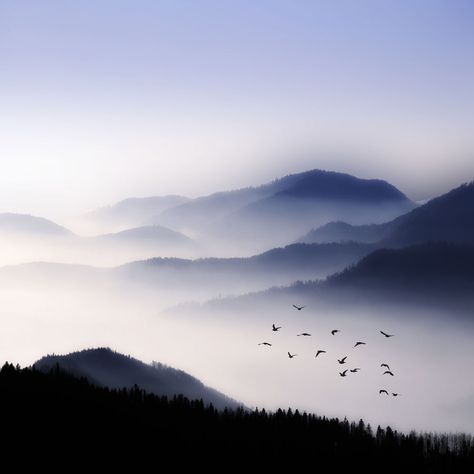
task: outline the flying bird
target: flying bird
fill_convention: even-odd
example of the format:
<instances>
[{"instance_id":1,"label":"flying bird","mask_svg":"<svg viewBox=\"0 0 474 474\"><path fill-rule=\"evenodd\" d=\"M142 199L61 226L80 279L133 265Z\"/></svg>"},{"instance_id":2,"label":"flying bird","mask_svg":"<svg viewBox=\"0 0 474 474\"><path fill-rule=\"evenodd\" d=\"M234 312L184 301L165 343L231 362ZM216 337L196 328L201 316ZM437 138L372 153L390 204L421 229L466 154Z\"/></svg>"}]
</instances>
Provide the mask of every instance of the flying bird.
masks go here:
<instances>
[{"instance_id":1,"label":"flying bird","mask_svg":"<svg viewBox=\"0 0 474 474\"><path fill-rule=\"evenodd\" d=\"M299 311L300 311L304 308L306 307L304 306L298 306L293 304L292 306Z\"/></svg>"},{"instance_id":2,"label":"flying bird","mask_svg":"<svg viewBox=\"0 0 474 474\"><path fill-rule=\"evenodd\" d=\"M277 331L282 328L281 327L280 325L280 327L276 327L275 324L272 324L272 331L276 332Z\"/></svg>"},{"instance_id":3,"label":"flying bird","mask_svg":"<svg viewBox=\"0 0 474 474\"><path fill-rule=\"evenodd\" d=\"M360 345L364 345L367 343L363 342L356 342L356 345L355 343L354 348Z\"/></svg>"},{"instance_id":4,"label":"flying bird","mask_svg":"<svg viewBox=\"0 0 474 474\"><path fill-rule=\"evenodd\" d=\"M391 337L395 336L392 334L388 334L383 331L381 331L379 332L387 338Z\"/></svg>"},{"instance_id":5,"label":"flying bird","mask_svg":"<svg viewBox=\"0 0 474 474\"><path fill-rule=\"evenodd\" d=\"M331 334L334 335L339 332L341 331L337 329L335 329L331 331Z\"/></svg>"},{"instance_id":6,"label":"flying bird","mask_svg":"<svg viewBox=\"0 0 474 474\"><path fill-rule=\"evenodd\" d=\"M394 374L389 370L388 370L384 372L383 375L388 374L392 376L394 376Z\"/></svg>"},{"instance_id":7,"label":"flying bird","mask_svg":"<svg viewBox=\"0 0 474 474\"><path fill-rule=\"evenodd\" d=\"M261 343L257 344L259 345L272 346L272 344L267 342L263 342Z\"/></svg>"},{"instance_id":8,"label":"flying bird","mask_svg":"<svg viewBox=\"0 0 474 474\"><path fill-rule=\"evenodd\" d=\"M295 357L296 356L298 355L296 354L291 354L289 351L288 353L288 357L291 359Z\"/></svg>"},{"instance_id":9,"label":"flying bird","mask_svg":"<svg viewBox=\"0 0 474 474\"><path fill-rule=\"evenodd\" d=\"M346 375L347 369L342 372L339 372L340 376L342 377L346 377Z\"/></svg>"},{"instance_id":10,"label":"flying bird","mask_svg":"<svg viewBox=\"0 0 474 474\"><path fill-rule=\"evenodd\" d=\"M304 333L297 334L297 336L311 336L311 334L303 332Z\"/></svg>"},{"instance_id":11,"label":"flying bird","mask_svg":"<svg viewBox=\"0 0 474 474\"><path fill-rule=\"evenodd\" d=\"M400 394L397 393L392 392L392 396L396 397Z\"/></svg>"},{"instance_id":12,"label":"flying bird","mask_svg":"<svg viewBox=\"0 0 474 474\"><path fill-rule=\"evenodd\" d=\"M353 368L355 369L351 369L350 372L355 373L356 373L360 370L362 369L359 368Z\"/></svg>"},{"instance_id":13,"label":"flying bird","mask_svg":"<svg viewBox=\"0 0 474 474\"><path fill-rule=\"evenodd\" d=\"M326 353L326 351L324 350L318 350L315 356L315 358L318 357L319 354Z\"/></svg>"},{"instance_id":14,"label":"flying bird","mask_svg":"<svg viewBox=\"0 0 474 474\"><path fill-rule=\"evenodd\" d=\"M390 368L388 364L384 363L383 364L382 362L381 367L384 367L388 370L390 370Z\"/></svg>"},{"instance_id":15,"label":"flying bird","mask_svg":"<svg viewBox=\"0 0 474 474\"><path fill-rule=\"evenodd\" d=\"M348 356L343 357L342 359L338 359L339 364L344 364L347 357Z\"/></svg>"},{"instance_id":16,"label":"flying bird","mask_svg":"<svg viewBox=\"0 0 474 474\"><path fill-rule=\"evenodd\" d=\"M379 389L379 394L385 393L387 396L389 395L387 391L388 390L381 389L380 391Z\"/></svg>"}]
</instances>

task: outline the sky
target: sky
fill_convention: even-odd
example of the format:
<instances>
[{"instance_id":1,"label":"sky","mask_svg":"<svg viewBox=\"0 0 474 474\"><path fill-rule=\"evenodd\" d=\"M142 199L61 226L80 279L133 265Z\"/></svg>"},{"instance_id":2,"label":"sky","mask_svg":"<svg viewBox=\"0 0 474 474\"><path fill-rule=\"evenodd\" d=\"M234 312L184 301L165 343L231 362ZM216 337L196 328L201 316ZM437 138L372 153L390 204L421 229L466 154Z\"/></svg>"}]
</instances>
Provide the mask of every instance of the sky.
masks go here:
<instances>
[{"instance_id":1,"label":"sky","mask_svg":"<svg viewBox=\"0 0 474 474\"><path fill-rule=\"evenodd\" d=\"M474 27L474 2L461 0L360 0L356 1L332 0L168 0L0 0L0 211L25 212L59 219L128 197L175 193L190 196L265 182L283 174L315 168L343 171L362 177L386 178L414 199L428 198L474 178Z\"/></svg>"}]
</instances>

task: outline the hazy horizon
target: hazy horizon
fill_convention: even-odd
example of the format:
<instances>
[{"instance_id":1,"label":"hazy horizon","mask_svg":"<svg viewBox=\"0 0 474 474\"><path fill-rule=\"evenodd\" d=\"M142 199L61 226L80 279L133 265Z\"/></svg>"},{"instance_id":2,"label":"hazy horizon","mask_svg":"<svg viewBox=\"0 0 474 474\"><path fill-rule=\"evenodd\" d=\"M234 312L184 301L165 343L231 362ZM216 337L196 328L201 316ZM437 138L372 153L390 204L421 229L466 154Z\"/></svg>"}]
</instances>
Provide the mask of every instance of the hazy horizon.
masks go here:
<instances>
[{"instance_id":1,"label":"hazy horizon","mask_svg":"<svg viewBox=\"0 0 474 474\"><path fill-rule=\"evenodd\" d=\"M23 205L13 204L4 204L0 208L0 213L6 213L30 215L45 218L67 227L76 218L86 215L91 212L112 206L122 201L132 198L145 198L159 196L170 196L174 195L193 199L221 192L232 191L250 187L257 187L283 177L317 169L351 175L357 178L383 180L394 186L415 202L422 203L443 194L463 184L474 181L474 176L450 180L443 183L427 183L427 187L431 187L431 191L419 192L414 191L410 193L406 189L384 176L368 173L352 173L343 167L339 169L320 166L312 166L309 162L307 167L303 167L292 170L286 170L282 169L280 173L266 174L259 179L255 176L241 179L230 178L227 187L219 181L215 183L215 187L206 187L201 191L197 190L193 192L178 192L168 187L169 191L151 187L149 192L143 191L138 184L136 191L131 190L130 193L122 193L119 189L101 198L96 196L97 201L86 194L78 194L77 203L67 208L62 207L62 203L50 202L50 197L39 203L37 195L33 195ZM211 180L211 175L207 179ZM206 177L202 180L206 181ZM190 187L190 191L194 188Z\"/></svg>"}]
</instances>

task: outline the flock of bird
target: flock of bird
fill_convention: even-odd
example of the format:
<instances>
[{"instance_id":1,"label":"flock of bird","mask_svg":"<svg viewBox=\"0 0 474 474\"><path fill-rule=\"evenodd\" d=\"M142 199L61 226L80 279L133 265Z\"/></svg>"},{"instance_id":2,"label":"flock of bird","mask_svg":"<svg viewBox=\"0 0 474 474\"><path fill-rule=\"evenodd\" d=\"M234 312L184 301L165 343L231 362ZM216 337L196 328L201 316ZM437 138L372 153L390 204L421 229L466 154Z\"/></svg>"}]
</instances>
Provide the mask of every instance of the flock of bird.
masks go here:
<instances>
[{"instance_id":1,"label":"flock of bird","mask_svg":"<svg viewBox=\"0 0 474 474\"><path fill-rule=\"evenodd\" d=\"M379 367L386 369L382 375L394 376L394 374L391 370L389 365L383 362ZM358 367L350 369L346 369L338 373L342 377L347 377L347 372L356 373L362 369ZM379 395L386 394L384 395L390 396L390 392L393 398L399 396L399 393L386 391L386 389L379 389ZM318 349L315 355L315 359L322 354L326 354L327 350ZM345 356L337 360L340 365L344 365L348 356ZM277 332L283 327L272 324L272 332ZM389 334L380 330L380 333L386 338L394 337L394 334ZM364 345L366 345L366 343L362 341L358 341L354 344L353 348ZM298 311L300 311L306 307L293 304L292 306ZM310 337L311 333L303 332L296 336ZM331 335L335 336L336 334L342 332L338 329L331 330ZM287 352L289 358L292 359L299 354ZM257 345L272 346L272 344L268 342L262 342Z\"/></svg>"}]
</instances>

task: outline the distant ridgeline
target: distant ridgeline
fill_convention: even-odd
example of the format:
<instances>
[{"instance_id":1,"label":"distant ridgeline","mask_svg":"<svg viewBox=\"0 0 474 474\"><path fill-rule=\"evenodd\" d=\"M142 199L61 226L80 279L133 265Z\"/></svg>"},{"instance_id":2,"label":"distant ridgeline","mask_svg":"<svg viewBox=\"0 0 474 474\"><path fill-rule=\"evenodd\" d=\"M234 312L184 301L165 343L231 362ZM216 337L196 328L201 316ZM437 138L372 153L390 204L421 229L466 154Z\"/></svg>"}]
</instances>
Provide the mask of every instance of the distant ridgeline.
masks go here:
<instances>
[{"instance_id":1,"label":"distant ridgeline","mask_svg":"<svg viewBox=\"0 0 474 474\"><path fill-rule=\"evenodd\" d=\"M291 465L293 470L330 466L330 472L396 472L408 468L410 473L474 472L474 451L472 437L465 435L400 434L388 427L373 429L362 421L350 424L347 420L329 419L290 410L271 413L241 409L218 411L211 405L206 407L202 401L191 401L179 395L170 399L147 393L136 386L130 389L111 389L94 385L85 379L66 374L57 367L46 373L33 369L22 369L6 363L0 371L0 401L2 409L2 431L5 436L1 450L3 463L14 461L19 471L26 462L35 462L35 468L61 466L64 473L72 466L95 467L105 465L110 468L132 462L135 468L146 464L172 472L187 464L203 468L218 467L223 473L229 467L258 467L268 469Z\"/></svg>"}]
</instances>

